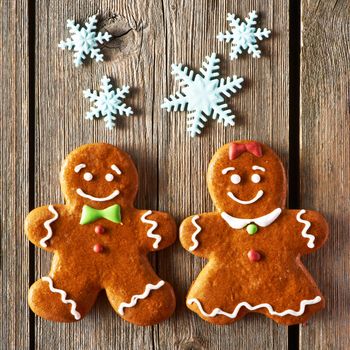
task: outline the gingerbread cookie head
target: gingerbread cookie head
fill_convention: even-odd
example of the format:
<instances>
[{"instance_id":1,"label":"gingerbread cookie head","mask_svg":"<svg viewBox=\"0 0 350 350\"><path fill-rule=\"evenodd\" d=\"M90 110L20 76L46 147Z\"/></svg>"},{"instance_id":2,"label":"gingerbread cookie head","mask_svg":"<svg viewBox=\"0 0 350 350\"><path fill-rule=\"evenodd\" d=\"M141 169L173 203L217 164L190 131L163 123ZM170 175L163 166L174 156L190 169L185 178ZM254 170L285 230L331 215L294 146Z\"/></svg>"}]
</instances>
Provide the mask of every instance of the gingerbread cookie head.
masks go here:
<instances>
[{"instance_id":1,"label":"gingerbread cookie head","mask_svg":"<svg viewBox=\"0 0 350 350\"><path fill-rule=\"evenodd\" d=\"M286 178L283 166L278 156L267 146L257 142L247 141L239 141L227 144L220 148L215 154L210 162L207 177L209 191L215 205L219 210L242 218L262 216L276 208L284 208L286 197Z\"/></svg>"},{"instance_id":2,"label":"gingerbread cookie head","mask_svg":"<svg viewBox=\"0 0 350 350\"><path fill-rule=\"evenodd\" d=\"M67 204L73 207L81 207L84 205L92 205L96 208L103 208L115 204L120 204L126 207L132 206L138 187L138 177L136 168L129 155L117 148L109 144L99 143L95 144L88 144L80 147L71 152L64 161L61 173L61 185Z\"/></svg>"}]
</instances>

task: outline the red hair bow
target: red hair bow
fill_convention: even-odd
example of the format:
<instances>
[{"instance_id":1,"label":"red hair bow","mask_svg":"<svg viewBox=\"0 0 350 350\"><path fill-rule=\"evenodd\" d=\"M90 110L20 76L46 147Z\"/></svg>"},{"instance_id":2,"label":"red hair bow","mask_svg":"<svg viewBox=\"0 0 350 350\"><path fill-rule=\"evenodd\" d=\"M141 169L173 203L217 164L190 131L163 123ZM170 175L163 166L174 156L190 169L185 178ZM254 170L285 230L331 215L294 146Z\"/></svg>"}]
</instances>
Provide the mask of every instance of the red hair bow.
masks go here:
<instances>
[{"instance_id":1,"label":"red hair bow","mask_svg":"<svg viewBox=\"0 0 350 350\"><path fill-rule=\"evenodd\" d=\"M254 142L242 143L233 143L235 142L230 143L229 150L229 160L233 160L240 156L242 153L247 152L251 153L257 157L261 157L262 155L262 150L261 145L257 142L252 141Z\"/></svg>"}]
</instances>

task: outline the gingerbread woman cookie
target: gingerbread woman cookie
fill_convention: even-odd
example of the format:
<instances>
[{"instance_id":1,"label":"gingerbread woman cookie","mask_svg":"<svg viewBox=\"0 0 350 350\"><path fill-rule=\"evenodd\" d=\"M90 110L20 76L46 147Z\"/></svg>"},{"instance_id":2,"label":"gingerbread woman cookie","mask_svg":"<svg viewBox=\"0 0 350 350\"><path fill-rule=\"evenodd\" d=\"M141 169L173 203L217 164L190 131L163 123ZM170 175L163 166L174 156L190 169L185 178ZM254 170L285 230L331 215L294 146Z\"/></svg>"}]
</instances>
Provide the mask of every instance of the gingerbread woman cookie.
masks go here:
<instances>
[{"instance_id":1,"label":"gingerbread woman cookie","mask_svg":"<svg viewBox=\"0 0 350 350\"><path fill-rule=\"evenodd\" d=\"M62 322L70 322L79 320L85 316L93 306L99 292L104 288L112 306L123 319L139 325L149 325L157 323L169 317L175 309L175 296L172 286L158 277L147 259L147 252L161 250L171 245L176 240L176 226L172 217L166 213L148 210L139 210L134 208L133 204L138 188L138 175L134 164L128 154L111 145L100 143L81 146L69 154L63 164L60 181L66 201L65 205L51 205L38 208L32 211L26 219L25 230L30 241L37 246L54 254L50 273L33 284L29 292L29 305L37 315L50 320Z\"/></svg>"},{"instance_id":2,"label":"gingerbread woman cookie","mask_svg":"<svg viewBox=\"0 0 350 350\"><path fill-rule=\"evenodd\" d=\"M314 211L285 209L286 193L286 178L283 166L277 155L268 147L253 141L241 141L228 144L219 149L210 162L207 177L209 192L218 211L188 217L182 224L180 230L180 240L184 248L194 254L209 260L191 287L187 297L187 306L205 320L217 324L225 324L235 322L251 311L261 313L279 323L288 325L306 322L312 314L324 307L325 301L314 281L300 260L300 256L313 252L324 244L328 235L328 226L322 215Z\"/></svg>"}]
</instances>

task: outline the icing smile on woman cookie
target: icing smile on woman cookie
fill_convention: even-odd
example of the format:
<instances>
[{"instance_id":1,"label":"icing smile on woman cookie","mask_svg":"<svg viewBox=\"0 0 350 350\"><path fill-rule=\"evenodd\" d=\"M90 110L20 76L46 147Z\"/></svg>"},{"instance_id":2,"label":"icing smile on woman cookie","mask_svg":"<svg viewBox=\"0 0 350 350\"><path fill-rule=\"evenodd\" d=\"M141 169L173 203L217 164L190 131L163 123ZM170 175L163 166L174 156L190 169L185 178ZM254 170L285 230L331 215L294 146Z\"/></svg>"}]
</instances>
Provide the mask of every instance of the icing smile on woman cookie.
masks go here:
<instances>
[{"instance_id":1,"label":"icing smile on woman cookie","mask_svg":"<svg viewBox=\"0 0 350 350\"><path fill-rule=\"evenodd\" d=\"M231 199L240 204L247 205L254 203L260 199L264 194L264 192L263 190L259 190L254 198L250 200L247 200L245 201L238 198L231 192L228 192L227 194Z\"/></svg>"},{"instance_id":2,"label":"icing smile on woman cookie","mask_svg":"<svg viewBox=\"0 0 350 350\"><path fill-rule=\"evenodd\" d=\"M243 200L234 195L231 191L227 192L227 196L236 202L243 205L247 205L252 204L256 202L264 195L264 191L260 189L259 189L255 196L252 199L248 200ZM242 182L241 181L241 177L239 174L235 173L230 177L231 182L235 185L237 185ZM261 180L261 176L258 173L254 173L250 178L251 182L258 184ZM233 171L237 170L233 167L228 167L222 170L222 174L225 175L232 171ZM254 171L258 170L264 172L267 170L265 168L257 165L253 165L252 168L253 172Z\"/></svg>"}]
</instances>

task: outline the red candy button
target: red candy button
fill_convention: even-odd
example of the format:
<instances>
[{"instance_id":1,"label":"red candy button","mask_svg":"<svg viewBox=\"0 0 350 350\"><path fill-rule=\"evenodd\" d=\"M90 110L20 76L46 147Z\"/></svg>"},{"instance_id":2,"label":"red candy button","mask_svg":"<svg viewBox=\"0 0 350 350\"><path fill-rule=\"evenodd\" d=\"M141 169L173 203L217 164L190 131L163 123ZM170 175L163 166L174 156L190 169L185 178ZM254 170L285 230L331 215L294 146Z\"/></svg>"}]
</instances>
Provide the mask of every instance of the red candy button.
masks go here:
<instances>
[{"instance_id":1,"label":"red candy button","mask_svg":"<svg viewBox=\"0 0 350 350\"><path fill-rule=\"evenodd\" d=\"M96 234L103 234L105 232L105 228L101 225L99 225L95 226L95 230L94 228Z\"/></svg>"},{"instance_id":2,"label":"red candy button","mask_svg":"<svg viewBox=\"0 0 350 350\"><path fill-rule=\"evenodd\" d=\"M260 253L252 249L248 252L247 256L251 262L256 262L260 260L261 260L261 256Z\"/></svg>"},{"instance_id":3,"label":"red candy button","mask_svg":"<svg viewBox=\"0 0 350 350\"><path fill-rule=\"evenodd\" d=\"M99 253L103 252L104 249L103 246L99 244L95 244L93 248L93 250L95 253Z\"/></svg>"}]
</instances>

